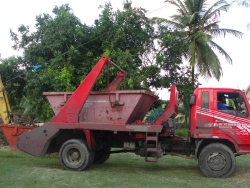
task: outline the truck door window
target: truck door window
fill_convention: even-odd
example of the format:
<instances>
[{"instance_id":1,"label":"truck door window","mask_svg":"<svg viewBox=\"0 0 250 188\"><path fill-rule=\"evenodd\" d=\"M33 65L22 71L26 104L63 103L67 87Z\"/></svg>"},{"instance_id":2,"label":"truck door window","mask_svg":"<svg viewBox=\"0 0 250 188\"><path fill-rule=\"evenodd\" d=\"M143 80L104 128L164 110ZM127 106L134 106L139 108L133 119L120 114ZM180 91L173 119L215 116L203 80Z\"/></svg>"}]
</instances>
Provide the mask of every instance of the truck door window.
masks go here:
<instances>
[{"instance_id":1,"label":"truck door window","mask_svg":"<svg viewBox=\"0 0 250 188\"><path fill-rule=\"evenodd\" d=\"M237 99L236 97L236 103L235 103L236 105L237 115L245 117L249 116L248 115L248 113L245 101L244 101L242 96L240 93Z\"/></svg>"},{"instance_id":2,"label":"truck door window","mask_svg":"<svg viewBox=\"0 0 250 188\"><path fill-rule=\"evenodd\" d=\"M209 109L209 93L207 92L202 92L202 109Z\"/></svg>"},{"instance_id":3,"label":"truck door window","mask_svg":"<svg viewBox=\"0 0 250 188\"><path fill-rule=\"evenodd\" d=\"M249 116L248 115L248 113L245 102L243 99L242 95L240 93L232 92L230 93L218 93L217 96L217 102L218 110L226 113L233 114L245 117Z\"/></svg>"}]
</instances>

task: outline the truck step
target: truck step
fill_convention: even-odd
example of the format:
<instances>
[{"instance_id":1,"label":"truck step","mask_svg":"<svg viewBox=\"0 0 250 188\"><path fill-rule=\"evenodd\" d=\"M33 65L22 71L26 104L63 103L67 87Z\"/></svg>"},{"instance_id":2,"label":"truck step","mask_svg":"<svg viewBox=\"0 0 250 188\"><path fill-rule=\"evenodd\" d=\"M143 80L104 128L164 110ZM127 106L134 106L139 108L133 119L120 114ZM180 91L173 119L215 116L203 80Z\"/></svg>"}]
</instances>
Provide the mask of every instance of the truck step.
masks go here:
<instances>
[{"instance_id":1,"label":"truck step","mask_svg":"<svg viewBox=\"0 0 250 188\"><path fill-rule=\"evenodd\" d=\"M152 133L148 133L148 132L146 133L145 148L145 161L148 162L157 162L158 160L158 133L154 133L156 135L152 135L153 134ZM148 146L150 141L151 145L149 148ZM155 156L153 157L152 158L152 153ZM153 145L155 147L152 147L152 143ZM149 157L148 154L148 153L150 153ZM152 134L150 135L147 134Z\"/></svg>"},{"instance_id":2,"label":"truck step","mask_svg":"<svg viewBox=\"0 0 250 188\"><path fill-rule=\"evenodd\" d=\"M159 150L156 148L147 148L148 149L145 151L149 152L155 152L155 153Z\"/></svg>"},{"instance_id":3,"label":"truck step","mask_svg":"<svg viewBox=\"0 0 250 188\"><path fill-rule=\"evenodd\" d=\"M158 141L158 137L156 136L147 136L146 140L147 138L147 141Z\"/></svg>"}]
</instances>

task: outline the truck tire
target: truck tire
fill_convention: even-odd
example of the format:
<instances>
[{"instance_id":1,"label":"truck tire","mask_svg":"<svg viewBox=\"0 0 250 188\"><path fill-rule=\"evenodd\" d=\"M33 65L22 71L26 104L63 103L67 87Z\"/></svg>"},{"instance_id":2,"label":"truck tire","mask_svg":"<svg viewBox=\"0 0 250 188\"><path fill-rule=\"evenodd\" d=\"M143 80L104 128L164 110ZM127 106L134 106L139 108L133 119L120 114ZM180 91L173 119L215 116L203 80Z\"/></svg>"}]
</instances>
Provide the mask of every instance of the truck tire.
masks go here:
<instances>
[{"instance_id":1,"label":"truck tire","mask_svg":"<svg viewBox=\"0 0 250 188\"><path fill-rule=\"evenodd\" d=\"M90 154L89 160L88 164L86 168L87 168L93 164L95 157L95 152L91 151Z\"/></svg>"},{"instance_id":2,"label":"truck tire","mask_svg":"<svg viewBox=\"0 0 250 188\"><path fill-rule=\"evenodd\" d=\"M84 170L86 169L93 163L94 159L94 152L90 152L87 147L87 145L85 141L80 139L73 139L66 141L61 147L59 153L59 158L62 166L66 169L78 171Z\"/></svg>"},{"instance_id":3,"label":"truck tire","mask_svg":"<svg viewBox=\"0 0 250 188\"><path fill-rule=\"evenodd\" d=\"M220 143L212 143L203 148L199 156L199 165L200 169L206 176L216 178L225 178L229 176L234 170L235 166L235 156L231 149L225 145Z\"/></svg>"},{"instance_id":4,"label":"truck tire","mask_svg":"<svg viewBox=\"0 0 250 188\"><path fill-rule=\"evenodd\" d=\"M107 152L110 152L111 149L109 148L105 148L107 149L103 149L95 152L95 155L94 164L102 164L108 160L110 156L110 153Z\"/></svg>"}]
</instances>

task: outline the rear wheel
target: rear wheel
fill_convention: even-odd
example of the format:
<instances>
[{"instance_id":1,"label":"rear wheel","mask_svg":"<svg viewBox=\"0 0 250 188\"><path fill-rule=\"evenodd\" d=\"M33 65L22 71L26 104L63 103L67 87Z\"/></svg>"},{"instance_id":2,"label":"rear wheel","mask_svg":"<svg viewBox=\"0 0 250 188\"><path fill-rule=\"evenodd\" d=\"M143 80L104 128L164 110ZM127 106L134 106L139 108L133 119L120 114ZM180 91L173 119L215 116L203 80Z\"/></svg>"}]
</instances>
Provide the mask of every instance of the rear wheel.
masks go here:
<instances>
[{"instance_id":1,"label":"rear wheel","mask_svg":"<svg viewBox=\"0 0 250 188\"><path fill-rule=\"evenodd\" d=\"M95 155L94 164L102 164L108 160L110 156L110 153L109 153L111 149L110 148L106 148L95 152Z\"/></svg>"},{"instance_id":2,"label":"rear wheel","mask_svg":"<svg viewBox=\"0 0 250 188\"><path fill-rule=\"evenodd\" d=\"M88 150L87 145L85 141L80 139L73 139L66 141L61 147L59 152L59 156L61 164L64 168L71 170L80 171L85 169L89 167L93 162L94 157L95 153Z\"/></svg>"},{"instance_id":3,"label":"rear wheel","mask_svg":"<svg viewBox=\"0 0 250 188\"><path fill-rule=\"evenodd\" d=\"M231 149L225 145L224 144L216 143L212 143L203 148L199 156L199 165L200 169L206 176L210 177L219 178L219 177L224 178L229 176L233 171L235 167L235 157Z\"/></svg>"}]
</instances>

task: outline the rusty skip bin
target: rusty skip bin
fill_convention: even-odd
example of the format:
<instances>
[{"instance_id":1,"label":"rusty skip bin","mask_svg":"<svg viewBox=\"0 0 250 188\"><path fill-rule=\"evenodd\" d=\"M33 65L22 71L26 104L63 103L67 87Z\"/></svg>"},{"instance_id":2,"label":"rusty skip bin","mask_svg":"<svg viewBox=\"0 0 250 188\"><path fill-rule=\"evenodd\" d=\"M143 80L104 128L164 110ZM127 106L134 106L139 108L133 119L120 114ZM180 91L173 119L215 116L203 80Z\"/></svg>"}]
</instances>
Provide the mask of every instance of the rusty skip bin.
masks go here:
<instances>
[{"instance_id":1,"label":"rusty skip bin","mask_svg":"<svg viewBox=\"0 0 250 188\"><path fill-rule=\"evenodd\" d=\"M107 123L128 124L134 123L137 120L143 120L143 119L153 103L158 97L150 92L143 90L115 90L117 91L102 92L98 92L92 91L88 97L79 114L79 122L103 122ZM46 96L56 116L61 109L71 96L72 96L73 92L45 92L42 94Z\"/></svg>"}]
</instances>

